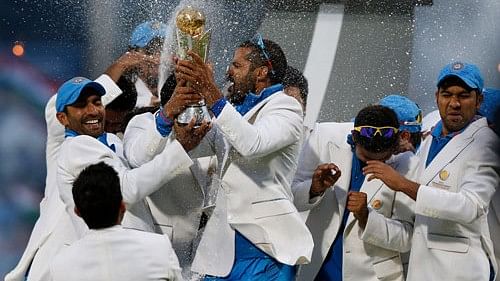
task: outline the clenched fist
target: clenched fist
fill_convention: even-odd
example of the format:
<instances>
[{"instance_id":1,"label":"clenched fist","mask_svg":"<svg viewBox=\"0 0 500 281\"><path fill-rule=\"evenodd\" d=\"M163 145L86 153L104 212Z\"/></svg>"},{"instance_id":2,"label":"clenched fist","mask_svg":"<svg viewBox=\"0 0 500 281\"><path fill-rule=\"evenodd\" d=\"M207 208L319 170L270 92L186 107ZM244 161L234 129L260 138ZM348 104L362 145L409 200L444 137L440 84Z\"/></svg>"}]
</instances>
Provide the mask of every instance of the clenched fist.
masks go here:
<instances>
[{"instance_id":1,"label":"clenched fist","mask_svg":"<svg viewBox=\"0 0 500 281\"><path fill-rule=\"evenodd\" d=\"M331 163L323 164L318 166L315 170L313 175L312 180L310 191L310 197L320 196L324 193L326 189L334 185L335 183L341 175L339 168L335 164Z\"/></svg>"},{"instance_id":2,"label":"clenched fist","mask_svg":"<svg viewBox=\"0 0 500 281\"><path fill-rule=\"evenodd\" d=\"M359 226L363 229L365 228L367 221L368 217L367 198L367 194L363 192L356 192L352 191L348 193L347 202L347 209L351 212L352 212L354 216L358 221Z\"/></svg>"}]
</instances>

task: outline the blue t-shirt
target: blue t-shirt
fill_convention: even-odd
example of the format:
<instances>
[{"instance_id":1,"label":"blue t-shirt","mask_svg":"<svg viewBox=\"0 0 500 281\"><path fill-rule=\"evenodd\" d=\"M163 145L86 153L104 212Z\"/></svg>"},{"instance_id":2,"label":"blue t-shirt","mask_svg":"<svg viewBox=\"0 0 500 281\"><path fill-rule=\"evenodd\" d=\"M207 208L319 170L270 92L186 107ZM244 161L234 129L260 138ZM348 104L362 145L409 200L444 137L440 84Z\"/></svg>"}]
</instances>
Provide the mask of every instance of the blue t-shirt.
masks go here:
<instances>
[{"instance_id":1,"label":"blue t-shirt","mask_svg":"<svg viewBox=\"0 0 500 281\"><path fill-rule=\"evenodd\" d=\"M97 137L97 140L99 140L99 141L108 147L114 152L116 152L116 149L114 144L109 145L107 141L107 133L104 133ZM75 137L79 135L80 134L75 131L70 129L65 129L65 138L70 137Z\"/></svg>"},{"instance_id":2,"label":"blue t-shirt","mask_svg":"<svg viewBox=\"0 0 500 281\"><path fill-rule=\"evenodd\" d=\"M276 84L262 90L259 95L252 93L248 93L241 104L235 105L235 109L243 116L249 111L256 105L263 100L275 93L283 90L283 84ZM218 117L222 111L227 102L227 98L221 98L213 105L211 109L215 116Z\"/></svg>"},{"instance_id":3,"label":"blue t-shirt","mask_svg":"<svg viewBox=\"0 0 500 281\"><path fill-rule=\"evenodd\" d=\"M463 128L462 130L455 132L453 132L447 135L443 136L441 136L443 126L442 121L439 121L434 128L431 133L432 138L432 142L429 151L426 161L426 167L428 166L437 155L446 145L453 137L459 134L464 131L467 127L468 125Z\"/></svg>"}]
</instances>

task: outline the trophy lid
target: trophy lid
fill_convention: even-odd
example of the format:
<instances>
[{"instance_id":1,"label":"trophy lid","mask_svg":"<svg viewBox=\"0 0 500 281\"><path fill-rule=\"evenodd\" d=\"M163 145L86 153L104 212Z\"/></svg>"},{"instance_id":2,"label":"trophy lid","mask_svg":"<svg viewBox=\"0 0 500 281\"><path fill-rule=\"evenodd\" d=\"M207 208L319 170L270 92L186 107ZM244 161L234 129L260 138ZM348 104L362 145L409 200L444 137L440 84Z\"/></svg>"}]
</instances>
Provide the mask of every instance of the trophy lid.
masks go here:
<instances>
[{"instance_id":1,"label":"trophy lid","mask_svg":"<svg viewBox=\"0 0 500 281\"><path fill-rule=\"evenodd\" d=\"M206 21L204 13L200 10L196 9L191 6L187 6L182 9L177 13L176 20L176 24L179 30L192 36L197 36L203 33L203 29Z\"/></svg>"}]
</instances>

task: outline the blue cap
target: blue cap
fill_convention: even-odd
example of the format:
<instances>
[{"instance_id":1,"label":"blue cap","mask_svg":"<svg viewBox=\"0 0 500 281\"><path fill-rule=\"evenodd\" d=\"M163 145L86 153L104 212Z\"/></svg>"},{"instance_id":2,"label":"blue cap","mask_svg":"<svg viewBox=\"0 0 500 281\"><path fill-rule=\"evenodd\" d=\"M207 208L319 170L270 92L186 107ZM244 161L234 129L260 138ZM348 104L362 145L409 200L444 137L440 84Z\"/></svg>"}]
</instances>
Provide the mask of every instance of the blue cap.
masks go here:
<instances>
[{"instance_id":1,"label":"blue cap","mask_svg":"<svg viewBox=\"0 0 500 281\"><path fill-rule=\"evenodd\" d=\"M144 48L149 42L155 38L160 38L162 39L166 37L168 30L167 25L159 21L148 21L143 23L142 23L136 27L132 33L131 37L129 41L129 47L135 47Z\"/></svg>"},{"instance_id":2,"label":"blue cap","mask_svg":"<svg viewBox=\"0 0 500 281\"><path fill-rule=\"evenodd\" d=\"M476 65L472 64L465 63L459 62L455 62L447 65L442 69L438 77L437 85L440 85L443 80L451 76L455 76L459 78L471 88L476 89L482 90L484 86L484 82L479 69Z\"/></svg>"},{"instance_id":3,"label":"blue cap","mask_svg":"<svg viewBox=\"0 0 500 281\"><path fill-rule=\"evenodd\" d=\"M83 90L87 88L91 88L95 90L96 94L102 96L105 94L105 90L103 86L98 83L83 77L76 77L67 81L58 89L56 101L56 112L63 112L66 106L75 103L78 99Z\"/></svg>"},{"instance_id":4,"label":"blue cap","mask_svg":"<svg viewBox=\"0 0 500 281\"><path fill-rule=\"evenodd\" d=\"M487 88L483 88L483 100L478 111L479 114L487 118L488 122L492 124L495 119L495 112L500 109L500 89Z\"/></svg>"},{"instance_id":5,"label":"blue cap","mask_svg":"<svg viewBox=\"0 0 500 281\"><path fill-rule=\"evenodd\" d=\"M415 102L405 97L400 95L394 94L387 96L380 100L379 104L383 106L387 107L391 109L396 113L400 126L400 131L408 131L411 133L420 132L422 124L422 111Z\"/></svg>"}]
</instances>

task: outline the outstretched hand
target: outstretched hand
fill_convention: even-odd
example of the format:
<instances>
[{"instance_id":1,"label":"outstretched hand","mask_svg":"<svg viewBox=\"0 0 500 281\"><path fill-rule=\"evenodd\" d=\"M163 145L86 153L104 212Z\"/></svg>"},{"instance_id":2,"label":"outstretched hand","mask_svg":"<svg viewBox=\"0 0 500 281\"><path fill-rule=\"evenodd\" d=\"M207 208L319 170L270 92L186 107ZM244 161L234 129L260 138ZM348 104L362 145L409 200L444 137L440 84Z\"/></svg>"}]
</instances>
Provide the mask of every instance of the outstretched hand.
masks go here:
<instances>
[{"instance_id":1,"label":"outstretched hand","mask_svg":"<svg viewBox=\"0 0 500 281\"><path fill-rule=\"evenodd\" d=\"M370 181L374 179L378 179L382 181L386 185L390 188L395 191L399 191L403 192L415 200L417 193L419 185L418 183L411 181L407 179L394 169L390 166L380 161L375 160L371 160L366 162L367 165L362 169L364 175L368 175L367 181Z\"/></svg>"},{"instance_id":2,"label":"outstretched hand","mask_svg":"<svg viewBox=\"0 0 500 281\"><path fill-rule=\"evenodd\" d=\"M113 81L117 82L123 73L135 67L139 68L145 65L159 66L160 61L160 57L148 55L137 51L128 51L123 54L114 62L109 66L105 72Z\"/></svg>"}]
</instances>

